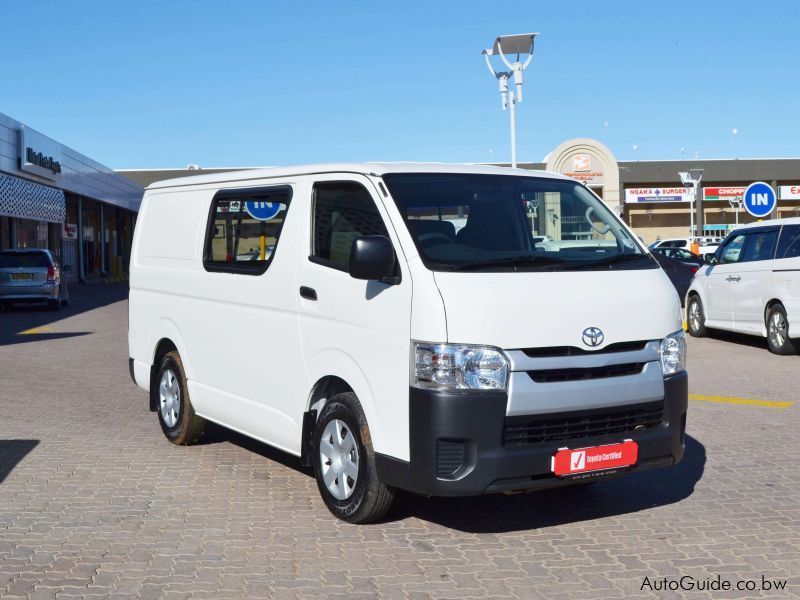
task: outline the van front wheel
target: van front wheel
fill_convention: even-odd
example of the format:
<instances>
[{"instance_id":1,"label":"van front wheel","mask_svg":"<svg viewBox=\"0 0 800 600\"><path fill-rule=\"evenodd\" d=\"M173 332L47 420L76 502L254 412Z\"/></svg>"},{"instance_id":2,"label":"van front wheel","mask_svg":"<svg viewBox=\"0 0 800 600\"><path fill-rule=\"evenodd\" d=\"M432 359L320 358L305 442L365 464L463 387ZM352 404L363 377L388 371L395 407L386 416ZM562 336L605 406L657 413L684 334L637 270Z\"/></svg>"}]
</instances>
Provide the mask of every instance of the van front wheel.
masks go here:
<instances>
[{"instance_id":1,"label":"van front wheel","mask_svg":"<svg viewBox=\"0 0 800 600\"><path fill-rule=\"evenodd\" d=\"M328 509L338 518L351 523L364 523L379 520L388 510L394 498L393 491L379 480L368 424L355 394L348 392L334 395L321 411L315 427L313 458L315 476L320 493Z\"/></svg>"},{"instance_id":2,"label":"van front wheel","mask_svg":"<svg viewBox=\"0 0 800 600\"><path fill-rule=\"evenodd\" d=\"M158 418L164 435L173 443L177 445L189 445L197 441L202 437L205 425L205 419L197 415L192 406L189 396L188 387L181 359L178 353L174 351L166 354L160 364L156 380L156 389L150 391L156 395L156 402Z\"/></svg>"}]
</instances>

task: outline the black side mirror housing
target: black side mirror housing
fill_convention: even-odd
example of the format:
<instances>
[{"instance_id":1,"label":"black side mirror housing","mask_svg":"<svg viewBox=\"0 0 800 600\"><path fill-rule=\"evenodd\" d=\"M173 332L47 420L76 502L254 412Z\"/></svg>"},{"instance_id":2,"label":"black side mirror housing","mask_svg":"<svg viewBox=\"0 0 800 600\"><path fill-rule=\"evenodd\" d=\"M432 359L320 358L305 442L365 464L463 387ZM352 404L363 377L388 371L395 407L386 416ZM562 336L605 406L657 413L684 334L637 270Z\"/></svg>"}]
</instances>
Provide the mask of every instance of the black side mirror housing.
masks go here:
<instances>
[{"instance_id":1,"label":"black side mirror housing","mask_svg":"<svg viewBox=\"0 0 800 600\"><path fill-rule=\"evenodd\" d=\"M396 276L396 256L390 240L384 236L376 235L357 237L353 242L350 255L349 268L349 273L352 278L364 280L376 280L389 284L395 285L400 283L400 277Z\"/></svg>"},{"instance_id":2,"label":"black side mirror housing","mask_svg":"<svg viewBox=\"0 0 800 600\"><path fill-rule=\"evenodd\" d=\"M718 262L715 254L705 254L704 258L704 262L708 265L714 265Z\"/></svg>"}]
</instances>

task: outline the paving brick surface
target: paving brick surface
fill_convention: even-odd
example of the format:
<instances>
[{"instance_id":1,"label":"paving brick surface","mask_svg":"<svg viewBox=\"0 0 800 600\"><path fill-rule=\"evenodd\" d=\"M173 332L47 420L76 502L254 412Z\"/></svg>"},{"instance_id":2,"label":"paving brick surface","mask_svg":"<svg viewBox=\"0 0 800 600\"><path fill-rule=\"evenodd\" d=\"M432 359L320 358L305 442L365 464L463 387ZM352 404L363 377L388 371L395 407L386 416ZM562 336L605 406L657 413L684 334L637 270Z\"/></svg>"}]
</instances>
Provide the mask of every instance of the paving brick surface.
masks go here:
<instances>
[{"instance_id":1,"label":"paving brick surface","mask_svg":"<svg viewBox=\"0 0 800 600\"><path fill-rule=\"evenodd\" d=\"M696 598L784 597L800 593L800 441L800 357L772 357L760 341L731 335L689 342L691 393L799 402L789 410L691 401L686 459L677 467L588 486L521 495L454 499L428 499L402 495L383 523L355 527L335 520L325 509L312 478L292 457L214 426L204 444L188 448L174 447L163 438L155 416L147 410L147 396L130 382L127 366L125 287L117 285L74 288L72 306L61 312L17 308L0 313L0 598L10 598L550 598L678 597L679 592L653 593L641 589L645 576L651 581L688 576L736 581L789 578L790 590L684 593Z\"/></svg>"}]
</instances>

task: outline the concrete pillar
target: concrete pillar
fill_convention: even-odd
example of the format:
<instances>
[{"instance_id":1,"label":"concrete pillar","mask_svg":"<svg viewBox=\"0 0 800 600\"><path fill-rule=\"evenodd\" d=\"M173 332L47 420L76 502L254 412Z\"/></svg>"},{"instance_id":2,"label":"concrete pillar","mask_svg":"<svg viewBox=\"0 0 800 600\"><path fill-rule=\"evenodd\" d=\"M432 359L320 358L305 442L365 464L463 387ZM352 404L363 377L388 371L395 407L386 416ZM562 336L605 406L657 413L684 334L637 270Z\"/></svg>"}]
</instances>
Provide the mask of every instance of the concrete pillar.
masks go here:
<instances>
[{"instance_id":1,"label":"concrete pillar","mask_svg":"<svg viewBox=\"0 0 800 600\"><path fill-rule=\"evenodd\" d=\"M77 220L78 240L78 257L79 267L78 274L80 282L85 283L84 247L83 240L84 242L83 227L83 207L82 196L78 196Z\"/></svg>"},{"instance_id":2,"label":"concrete pillar","mask_svg":"<svg viewBox=\"0 0 800 600\"><path fill-rule=\"evenodd\" d=\"M101 275L105 275L107 271L107 264L105 230L105 222L104 203L99 201L99 231L100 255L100 269Z\"/></svg>"}]
</instances>

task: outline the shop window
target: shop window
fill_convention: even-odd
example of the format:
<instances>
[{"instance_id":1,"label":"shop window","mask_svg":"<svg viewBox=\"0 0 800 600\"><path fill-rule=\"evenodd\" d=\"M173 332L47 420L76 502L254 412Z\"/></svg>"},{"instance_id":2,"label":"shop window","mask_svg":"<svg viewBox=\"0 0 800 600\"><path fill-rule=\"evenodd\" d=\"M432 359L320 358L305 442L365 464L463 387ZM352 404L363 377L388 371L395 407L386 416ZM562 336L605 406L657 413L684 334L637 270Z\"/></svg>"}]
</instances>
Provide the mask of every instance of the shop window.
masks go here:
<instances>
[{"instance_id":1,"label":"shop window","mask_svg":"<svg viewBox=\"0 0 800 600\"><path fill-rule=\"evenodd\" d=\"M369 192L360 184L353 182L328 182L315 184L314 189L312 254L310 258L316 262L341 270L348 271L352 243L356 238L369 235L382 235L388 237L388 232Z\"/></svg>"},{"instance_id":2,"label":"shop window","mask_svg":"<svg viewBox=\"0 0 800 600\"><path fill-rule=\"evenodd\" d=\"M218 271L257 275L265 272L274 255L291 198L291 188L287 186L280 187L222 191L212 201L204 252L204 267L209 271Z\"/></svg>"}]
</instances>

